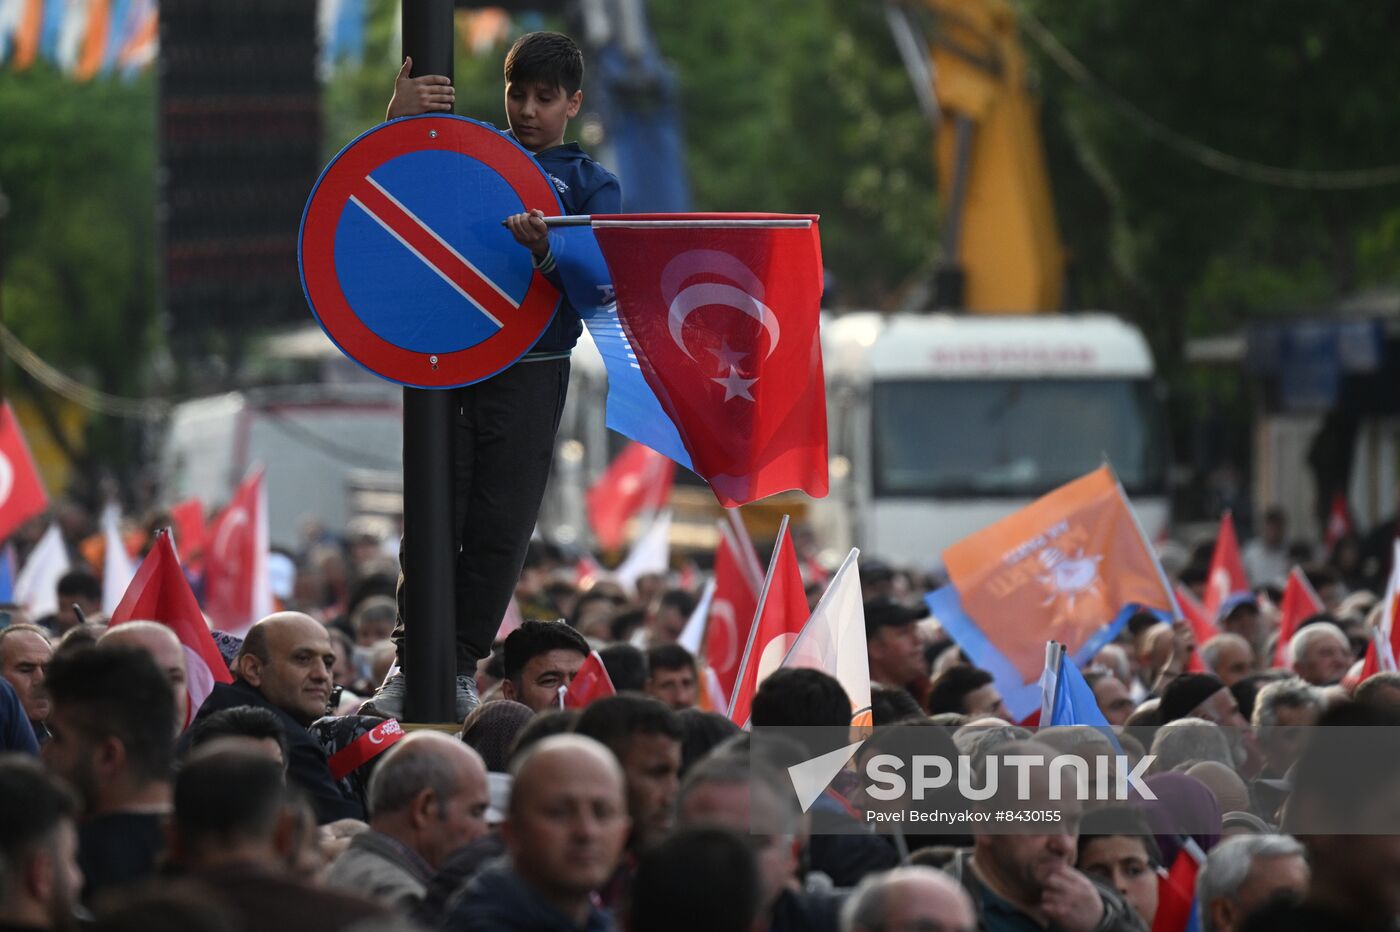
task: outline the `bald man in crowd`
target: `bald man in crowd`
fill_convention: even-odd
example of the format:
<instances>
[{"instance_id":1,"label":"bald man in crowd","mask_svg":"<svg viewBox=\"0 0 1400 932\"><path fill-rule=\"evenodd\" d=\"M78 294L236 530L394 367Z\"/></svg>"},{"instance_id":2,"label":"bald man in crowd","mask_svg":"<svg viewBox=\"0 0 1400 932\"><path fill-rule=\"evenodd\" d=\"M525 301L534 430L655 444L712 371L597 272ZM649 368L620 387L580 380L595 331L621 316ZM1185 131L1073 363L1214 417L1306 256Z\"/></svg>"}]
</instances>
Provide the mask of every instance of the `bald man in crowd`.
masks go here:
<instances>
[{"instance_id":1,"label":"bald man in crowd","mask_svg":"<svg viewBox=\"0 0 1400 932\"><path fill-rule=\"evenodd\" d=\"M310 616L296 612L281 612L262 619L249 629L234 664L235 680L233 684L217 684L195 717L195 725L214 713L241 705L271 709L278 717L288 741L287 778L306 793L321 824L344 818L365 819L364 806L331 778L327 756L320 743L306 729L313 721L327 714L335 656L326 628Z\"/></svg>"},{"instance_id":2,"label":"bald man in crowd","mask_svg":"<svg viewBox=\"0 0 1400 932\"><path fill-rule=\"evenodd\" d=\"M615 928L611 916L594 905L593 896L612 876L620 861L631 829L623 770L612 753L597 741L577 734L549 736L523 753L516 763L507 819L501 828L509 856L481 871L455 899L441 928L450 932L501 932L523 928L536 932L608 932Z\"/></svg>"},{"instance_id":3,"label":"bald man in crowd","mask_svg":"<svg viewBox=\"0 0 1400 932\"><path fill-rule=\"evenodd\" d=\"M977 919L969 896L958 883L940 871L925 866L907 866L867 877L853 892L842 910L842 932L881 932L898 929L936 929L951 932L973 932L977 927Z\"/></svg>"},{"instance_id":4,"label":"bald man in crowd","mask_svg":"<svg viewBox=\"0 0 1400 932\"><path fill-rule=\"evenodd\" d=\"M418 732L400 740L377 764L369 784L370 830L356 835L325 874L326 884L370 897L386 905L406 911L422 899L429 880L453 851L487 833L486 812L490 802L487 773L479 753L461 742L438 732Z\"/></svg>"},{"instance_id":5,"label":"bald man in crowd","mask_svg":"<svg viewBox=\"0 0 1400 932\"><path fill-rule=\"evenodd\" d=\"M99 640L99 646L125 645L138 648L149 653L164 673L172 688L176 703L176 732L183 730L190 717L185 649L172 629L158 622L133 620L108 629Z\"/></svg>"}]
</instances>

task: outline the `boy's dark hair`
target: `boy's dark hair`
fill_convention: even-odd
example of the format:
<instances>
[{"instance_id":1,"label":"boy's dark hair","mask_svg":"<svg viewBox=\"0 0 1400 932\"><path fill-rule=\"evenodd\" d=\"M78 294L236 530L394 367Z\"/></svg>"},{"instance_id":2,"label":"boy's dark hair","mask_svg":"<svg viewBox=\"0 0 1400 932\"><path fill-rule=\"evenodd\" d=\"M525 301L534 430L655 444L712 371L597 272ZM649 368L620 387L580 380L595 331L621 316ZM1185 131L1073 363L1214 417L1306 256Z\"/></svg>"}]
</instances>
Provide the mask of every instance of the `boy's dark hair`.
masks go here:
<instances>
[{"instance_id":1,"label":"boy's dark hair","mask_svg":"<svg viewBox=\"0 0 1400 932\"><path fill-rule=\"evenodd\" d=\"M101 584L96 576L84 570L73 570L63 575L59 580L56 586L56 592L62 602L65 597L79 597L95 601L100 600L102 596Z\"/></svg>"},{"instance_id":2,"label":"boy's dark hair","mask_svg":"<svg viewBox=\"0 0 1400 932\"><path fill-rule=\"evenodd\" d=\"M777 670L763 681L752 699L751 718L753 726L847 726L852 718L852 708L848 695L837 679L814 669L787 668Z\"/></svg>"},{"instance_id":3,"label":"boy's dark hair","mask_svg":"<svg viewBox=\"0 0 1400 932\"><path fill-rule=\"evenodd\" d=\"M220 737L248 737L256 740L271 739L278 744L284 761L288 761L288 743L286 733L278 716L268 708L248 705L229 708L213 713L202 719L189 730L189 747L191 751Z\"/></svg>"},{"instance_id":4,"label":"boy's dark hair","mask_svg":"<svg viewBox=\"0 0 1400 932\"><path fill-rule=\"evenodd\" d=\"M599 650L599 655L614 687L618 692L629 691L641 691L644 687L648 673L646 658L640 649L630 644L611 644Z\"/></svg>"},{"instance_id":5,"label":"boy's dark hair","mask_svg":"<svg viewBox=\"0 0 1400 932\"><path fill-rule=\"evenodd\" d=\"M50 840L63 821L76 819L78 801L67 787L30 757L18 754L7 754L0 758L0 860L6 869L0 873L0 902L8 896L9 888L30 856Z\"/></svg>"},{"instance_id":6,"label":"boy's dark hair","mask_svg":"<svg viewBox=\"0 0 1400 932\"><path fill-rule=\"evenodd\" d=\"M597 700L584 709L574 728L574 732L594 739L608 747L618 758L622 758L631 739L640 735L662 735L680 743L684 736L677 714L663 703L653 698L635 695L616 695Z\"/></svg>"},{"instance_id":7,"label":"boy's dark hair","mask_svg":"<svg viewBox=\"0 0 1400 932\"><path fill-rule=\"evenodd\" d=\"M290 801L282 769L275 762L256 752L238 749L216 750L194 754L178 773L174 788L174 822L177 833L187 842L222 843L239 840L266 839L273 834L280 814Z\"/></svg>"},{"instance_id":8,"label":"boy's dark hair","mask_svg":"<svg viewBox=\"0 0 1400 932\"><path fill-rule=\"evenodd\" d=\"M570 97L581 88L584 71L583 54L571 38L560 33L539 31L525 34L516 41L507 54L504 65L504 80L510 84L541 85L561 88Z\"/></svg>"},{"instance_id":9,"label":"boy's dark hair","mask_svg":"<svg viewBox=\"0 0 1400 932\"><path fill-rule=\"evenodd\" d=\"M646 657L648 677L654 675L657 671L696 670L696 662L694 656L685 648L679 644L673 643L650 648L647 652Z\"/></svg>"},{"instance_id":10,"label":"boy's dark hair","mask_svg":"<svg viewBox=\"0 0 1400 932\"><path fill-rule=\"evenodd\" d=\"M575 651L587 657L590 651L587 641L575 630L563 622L550 622L534 620L527 620L506 638L502 649L504 661L504 677L513 681L518 681L526 664L534 657L559 649Z\"/></svg>"},{"instance_id":11,"label":"boy's dark hair","mask_svg":"<svg viewBox=\"0 0 1400 932\"><path fill-rule=\"evenodd\" d=\"M168 780L172 768L175 721L175 699L171 685L150 654L139 648L124 646L78 649L50 660L45 683L54 705L70 710L79 727L94 738L115 737L122 741L133 775L146 780Z\"/></svg>"},{"instance_id":12,"label":"boy's dark hair","mask_svg":"<svg viewBox=\"0 0 1400 932\"><path fill-rule=\"evenodd\" d=\"M932 682L927 703L929 715L950 712L966 714L965 698L968 694L994 682L993 676L985 670L969 666L952 666L940 673Z\"/></svg>"}]
</instances>

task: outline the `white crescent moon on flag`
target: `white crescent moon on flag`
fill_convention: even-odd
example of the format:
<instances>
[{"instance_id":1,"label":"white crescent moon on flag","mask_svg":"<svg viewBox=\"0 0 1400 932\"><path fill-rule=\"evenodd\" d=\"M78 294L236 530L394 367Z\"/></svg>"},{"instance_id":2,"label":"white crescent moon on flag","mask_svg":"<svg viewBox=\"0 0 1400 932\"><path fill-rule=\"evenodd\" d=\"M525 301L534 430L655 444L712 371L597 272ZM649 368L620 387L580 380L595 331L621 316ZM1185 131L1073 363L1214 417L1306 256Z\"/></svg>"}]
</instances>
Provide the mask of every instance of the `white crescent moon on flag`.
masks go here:
<instances>
[{"instance_id":1,"label":"white crescent moon on flag","mask_svg":"<svg viewBox=\"0 0 1400 932\"><path fill-rule=\"evenodd\" d=\"M0 508L6 504L13 490L14 480L14 467L5 452L0 451Z\"/></svg>"},{"instance_id":2,"label":"white crescent moon on flag","mask_svg":"<svg viewBox=\"0 0 1400 932\"><path fill-rule=\"evenodd\" d=\"M725 629L722 642L726 648L726 652L722 663L711 663L715 670L727 670L732 668L737 660L737 635L735 614L732 604L727 600L716 599L713 603L712 612L712 623L717 620Z\"/></svg>"},{"instance_id":3,"label":"white crescent moon on flag","mask_svg":"<svg viewBox=\"0 0 1400 932\"><path fill-rule=\"evenodd\" d=\"M238 528L249 523L248 515L245 509L237 506L229 515L227 519L221 523L213 544L212 550L214 555L222 560L228 557L227 548L234 531Z\"/></svg>"},{"instance_id":4,"label":"white crescent moon on flag","mask_svg":"<svg viewBox=\"0 0 1400 932\"><path fill-rule=\"evenodd\" d=\"M780 329L775 315L763 302L765 291L762 281L742 262L730 253L703 249L684 252L672 259L662 271L660 282L662 293L669 306L668 325L673 340L690 358L695 359L684 341L682 331L685 320L692 311L707 305L718 305L731 307L755 319L766 329L769 337L768 357L773 353L780 337ZM723 277L736 284L705 281L682 289L683 281L700 273Z\"/></svg>"},{"instance_id":5,"label":"white crescent moon on flag","mask_svg":"<svg viewBox=\"0 0 1400 932\"><path fill-rule=\"evenodd\" d=\"M694 359L682 336L683 325L689 314L698 308L710 305L721 305L734 308L758 321L768 331L769 345L765 358L774 352L780 336L780 329L775 316L769 308L754 296L732 285L707 282L693 285L680 292L670 304L668 319L669 329L673 340L690 358Z\"/></svg>"}]
</instances>

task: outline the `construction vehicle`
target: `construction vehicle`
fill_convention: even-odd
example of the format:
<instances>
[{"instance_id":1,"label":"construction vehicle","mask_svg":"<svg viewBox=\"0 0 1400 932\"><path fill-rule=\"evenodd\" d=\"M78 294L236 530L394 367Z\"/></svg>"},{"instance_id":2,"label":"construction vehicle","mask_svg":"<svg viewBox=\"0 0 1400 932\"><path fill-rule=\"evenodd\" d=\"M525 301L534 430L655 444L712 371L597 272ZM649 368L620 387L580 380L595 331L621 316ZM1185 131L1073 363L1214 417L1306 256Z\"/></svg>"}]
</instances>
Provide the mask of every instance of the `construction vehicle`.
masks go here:
<instances>
[{"instance_id":1,"label":"construction vehicle","mask_svg":"<svg viewBox=\"0 0 1400 932\"><path fill-rule=\"evenodd\" d=\"M889 24L923 110L933 125L942 222L941 253L931 282L921 284L899 314L859 313L838 316L822 331L828 390L832 494L812 507L811 523L836 556L850 545L901 563L936 566L943 548L1108 460L1115 467L1150 536L1167 527L1167 445L1163 399L1146 339L1136 327L1109 314L1065 314L1065 253L1058 234L1043 149L1012 8L1001 0L898 0L886 6Z\"/></svg>"}]
</instances>

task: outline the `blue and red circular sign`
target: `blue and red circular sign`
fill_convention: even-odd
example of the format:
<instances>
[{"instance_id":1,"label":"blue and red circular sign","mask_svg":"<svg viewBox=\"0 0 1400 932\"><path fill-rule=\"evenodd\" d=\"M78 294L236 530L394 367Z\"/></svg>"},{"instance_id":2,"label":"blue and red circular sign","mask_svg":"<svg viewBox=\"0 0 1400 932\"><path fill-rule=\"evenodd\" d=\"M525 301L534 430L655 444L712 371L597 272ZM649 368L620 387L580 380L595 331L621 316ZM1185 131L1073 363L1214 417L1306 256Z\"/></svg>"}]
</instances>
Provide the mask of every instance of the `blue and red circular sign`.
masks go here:
<instances>
[{"instance_id":1,"label":"blue and red circular sign","mask_svg":"<svg viewBox=\"0 0 1400 932\"><path fill-rule=\"evenodd\" d=\"M397 120L372 129L346 146L322 172L304 210L298 245L301 276L308 303L325 333L346 355L382 378L417 388L449 388L470 384L501 372L528 351L548 325L560 301L558 291L535 270L530 255L500 222L509 215L535 208L552 217L563 211L547 174L524 148L486 124L454 116L427 115Z\"/></svg>"}]
</instances>

